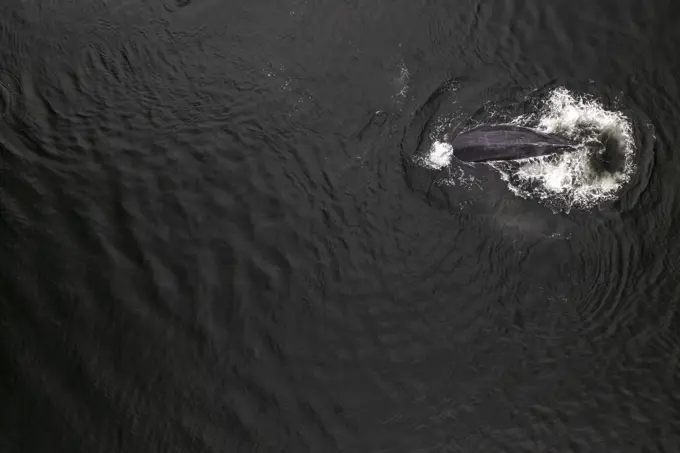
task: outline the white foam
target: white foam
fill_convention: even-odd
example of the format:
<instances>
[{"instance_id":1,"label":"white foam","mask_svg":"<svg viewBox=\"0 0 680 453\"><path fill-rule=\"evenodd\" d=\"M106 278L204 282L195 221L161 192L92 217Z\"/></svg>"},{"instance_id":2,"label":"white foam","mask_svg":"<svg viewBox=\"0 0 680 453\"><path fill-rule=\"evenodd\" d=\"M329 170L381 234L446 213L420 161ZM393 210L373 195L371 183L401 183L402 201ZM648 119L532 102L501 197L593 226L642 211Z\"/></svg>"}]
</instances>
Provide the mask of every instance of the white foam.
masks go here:
<instances>
[{"instance_id":1,"label":"white foam","mask_svg":"<svg viewBox=\"0 0 680 453\"><path fill-rule=\"evenodd\" d=\"M392 97L397 98L406 98L409 90L409 85L410 73L407 67L402 60L398 68L399 72L398 76L394 77L394 81L395 86L399 91Z\"/></svg>"},{"instance_id":2,"label":"white foam","mask_svg":"<svg viewBox=\"0 0 680 453\"><path fill-rule=\"evenodd\" d=\"M526 115L516 118L513 123L534 127L544 132L563 136L573 141L580 150L572 153L521 160L518 169L501 162L495 162L490 165L500 172L513 192L522 197L549 200L560 209L568 210L572 207L586 208L591 207L603 201L612 200L634 172L634 143L632 126L629 120L620 112L605 109L599 101L581 96L575 96L563 87L551 92L540 112L536 115ZM613 171L596 170L592 164L593 153L603 151L604 145L594 150L592 145L604 136L612 140L621 159L621 165Z\"/></svg>"},{"instance_id":3,"label":"white foam","mask_svg":"<svg viewBox=\"0 0 680 453\"><path fill-rule=\"evenodd\" d=\"M429 153L422 160L422 164L431 169L440 169L449 165L453 154L453 149L451 145L445 142L435 141L432 145Z\"/></svg>"}]
</instances>

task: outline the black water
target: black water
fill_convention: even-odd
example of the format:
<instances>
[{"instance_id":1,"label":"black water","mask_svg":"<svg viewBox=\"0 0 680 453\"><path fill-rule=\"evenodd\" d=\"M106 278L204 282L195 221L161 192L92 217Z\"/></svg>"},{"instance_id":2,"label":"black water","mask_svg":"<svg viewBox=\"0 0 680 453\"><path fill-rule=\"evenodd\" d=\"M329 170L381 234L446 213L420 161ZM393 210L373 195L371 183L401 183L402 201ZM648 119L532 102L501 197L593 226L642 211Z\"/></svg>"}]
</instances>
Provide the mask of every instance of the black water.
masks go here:
<instances>
[{"instance_id":1,"label":"black water","mask_svg":"<svg viewBox=\"0 0 680 453\"><path fill-rule=\"evenodd\" d=\"M0 5L0 81L2 85L0 137L0 370L0 452L676 452L680 449L679 203L680 7L672 1L406 1L382 2L126 0L63 1L7 0ZM552 210L539 200L517 198L498 177L474 192L458 186L429 191L407 165L421 127L417 116L432 110L442 88L459 83L455 101L473 116L490 104L513 107L526 95L561 86L627 112L635 129L637 173L615 199L590 209Z\"/></svg>"}]
</instances>

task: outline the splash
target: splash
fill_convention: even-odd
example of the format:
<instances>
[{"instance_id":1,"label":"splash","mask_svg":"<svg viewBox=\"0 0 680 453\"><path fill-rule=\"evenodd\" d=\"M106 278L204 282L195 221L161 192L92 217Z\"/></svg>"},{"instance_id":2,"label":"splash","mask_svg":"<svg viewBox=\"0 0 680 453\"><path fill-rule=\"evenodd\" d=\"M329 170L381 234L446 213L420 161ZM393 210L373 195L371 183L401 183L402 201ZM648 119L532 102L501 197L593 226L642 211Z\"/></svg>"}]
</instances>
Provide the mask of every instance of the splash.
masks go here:
<instances>
[{"instance_id":1,"label":"splash","mask_svg":"<svg viewBox=\"0 0 680 453\"><path fill-rule=\"evenodd\" d=\"M534 128L542 132L558 135L569 139L578 149L574 152L508 161L489 162L485 164L497 171L513 193L524 198L539 199L555 210L567 211L573 208L587 209L605 201L614 200L635 172L635 144L631 122L623 113L605 109L599 101L590 97L574 95L564 88L558 88L549 93L536 113L517 116L510 123ZM448 136L442 133L452 131L452 120L443 118L438 121L430 138L430 149L418 159L422 165L434 169L441 169L451 164L453 149L448 143Z\"/></svg>"},{"instance_id":2,"label":"splash","mask_svg":"<svg viewBox=\"0 0 680 453\"><path fill-rule=\"evenodd\" d=\"M419 163L428 168L438 170L444 168L450 164L453 153L453 149L451 145L445 142L439 141L434 141L429 153L419 159Z\"/></svg>"},{"instance_id":3,"label":"splash","mask_svg":"<svg viewBox=\"0 0 680 453\"><path fill-rule=\"evenodd\" d=\"M563 136L576 144L578 150L574 152L508 162L494 162L489 164L498 171L516 195L526 198L537 198L547 201L551 206L560 210L568 210L573 207L587 209L605 201L614 200L622 187L629 181L634 172L635 147L631 122L620 112L607 110L597 100L583 96L575 96L562 87L551 92L538 114L516 117L512 123L532 127L543 132Z\"/></svg>"}]
</instances>

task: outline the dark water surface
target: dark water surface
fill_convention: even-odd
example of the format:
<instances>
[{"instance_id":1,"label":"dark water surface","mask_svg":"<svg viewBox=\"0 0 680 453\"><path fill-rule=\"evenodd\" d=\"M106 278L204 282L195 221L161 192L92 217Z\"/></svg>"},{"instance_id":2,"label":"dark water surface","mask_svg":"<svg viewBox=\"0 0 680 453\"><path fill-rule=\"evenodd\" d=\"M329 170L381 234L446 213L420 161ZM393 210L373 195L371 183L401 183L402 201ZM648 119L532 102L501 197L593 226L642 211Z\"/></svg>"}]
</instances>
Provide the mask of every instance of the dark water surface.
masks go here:
<instances>
[{"instance_id":1,"label":"dark water surface","mask_svg":"<svg viewBox=\"0 0 680 453\"><path fill-rule=\"evenodd\" d=\"M127 0L9 1L0 4L0 247L0 362L0 452L675 452L680 451L679 241L680 7L672 1L403 1L383 2ZM530 93L544 93L556 87L591 95L606 107L626 112L634 130L636 172L616 198L585 209L551 209L544 200L517 197L490 168L469 169L482 185L428 188L427 175L409 163L427 122L444 101L477 116L490 106L510 113ZM457 94L439 97L453 84Z\"/></svg>"}]
</instances>

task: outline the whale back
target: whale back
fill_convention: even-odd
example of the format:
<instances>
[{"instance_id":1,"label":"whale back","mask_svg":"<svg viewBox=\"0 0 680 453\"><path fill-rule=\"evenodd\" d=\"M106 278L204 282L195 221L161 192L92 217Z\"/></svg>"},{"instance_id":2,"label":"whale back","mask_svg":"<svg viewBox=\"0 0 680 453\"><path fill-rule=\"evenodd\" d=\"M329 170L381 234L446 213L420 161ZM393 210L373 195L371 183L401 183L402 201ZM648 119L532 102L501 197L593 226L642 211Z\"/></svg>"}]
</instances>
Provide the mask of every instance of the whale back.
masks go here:
<instances>
[{"instance_id":1,"label":"whale back","mask_svg":"<svg viewBox=\"0 0 680 453\"><path fill-rule=\"evenodd\" d=\"M505 124L499 125L481 125L459 134L451 143L455 157L465 162L481 162L485 161L518 159L577 150L566 139L537 131L527 127Z\"/></svg>"}]
</instances>

